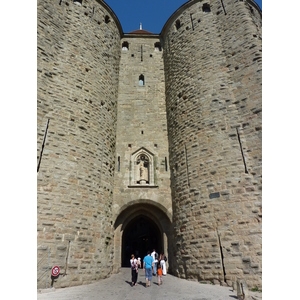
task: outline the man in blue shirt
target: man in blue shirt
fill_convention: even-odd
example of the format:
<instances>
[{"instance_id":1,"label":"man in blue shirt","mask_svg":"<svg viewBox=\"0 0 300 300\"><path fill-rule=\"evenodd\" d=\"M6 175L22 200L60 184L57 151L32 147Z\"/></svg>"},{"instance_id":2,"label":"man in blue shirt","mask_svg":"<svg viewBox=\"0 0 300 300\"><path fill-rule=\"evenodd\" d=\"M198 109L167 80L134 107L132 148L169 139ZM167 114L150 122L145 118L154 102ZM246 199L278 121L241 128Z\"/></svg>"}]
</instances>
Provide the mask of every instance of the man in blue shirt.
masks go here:
<instances>
[{"instance_id":1,"label":"man in blue shirt","mask_svg":"<svg viewBox=\"0 0 300 300\"><path fill-rule=\"evenodd\" d=\"M152 279L152 268L153 270L154 261L151 255L150 256L150 251L148 251L147 254L148 255L144 257L143 262L143 269L145 272L146 283L146 287L150 286L150 283Z\"/></svg>"}]
</instances>

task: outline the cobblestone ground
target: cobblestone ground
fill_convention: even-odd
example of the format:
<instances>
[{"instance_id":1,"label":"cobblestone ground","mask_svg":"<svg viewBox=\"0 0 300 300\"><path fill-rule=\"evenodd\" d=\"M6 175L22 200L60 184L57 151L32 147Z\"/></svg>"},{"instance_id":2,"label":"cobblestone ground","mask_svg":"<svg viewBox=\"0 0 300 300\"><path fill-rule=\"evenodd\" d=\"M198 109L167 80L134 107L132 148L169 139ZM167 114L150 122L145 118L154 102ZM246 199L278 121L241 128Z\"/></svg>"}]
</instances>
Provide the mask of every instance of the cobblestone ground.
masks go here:
<instances>
[{"instance_id":1,"label":"cobblestone ground","mask_svg":"<svg viewBox=\"0 0 300 300\"><path fill-rule=\"evenodd\" d=\"M138 281L137 286L131 287L131 276L129 268L122 268L120 273L112 275L110 278L104 279L92 284L81 286L72 287L60 289L50 289L38 291L37 298L39 300L58 300L67 300L84 299L88 300L99 299L125 300L134 299L153 300L158 299L185 300L189 299L196 300L230 300L237 299L236 292L231 288L208 284L201 284L197 282L189 281L175 277L171 275L163 276L163 284L158 286L157 281L157 277L153 277L150 287L145 288L145 278L143 270L139 270ZM250 299L261 299L261 293L251 293Z\"/></svg>"}]
</instances>

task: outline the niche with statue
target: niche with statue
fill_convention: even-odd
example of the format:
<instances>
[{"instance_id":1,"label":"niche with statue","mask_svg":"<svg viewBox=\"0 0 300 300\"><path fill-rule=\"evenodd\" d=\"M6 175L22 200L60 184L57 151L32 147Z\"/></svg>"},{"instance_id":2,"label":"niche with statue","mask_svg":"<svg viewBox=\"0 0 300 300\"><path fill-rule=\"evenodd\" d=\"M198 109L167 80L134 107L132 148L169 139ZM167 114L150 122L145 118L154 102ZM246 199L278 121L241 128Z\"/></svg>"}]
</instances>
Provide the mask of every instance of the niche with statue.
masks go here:
<instances>
[{"instance_id":1,"label":"niche with statue","mask_svg":"<svg viewBox=\"0 0 300 300\"><path fill-rule=\"evenodd\" d=\"M131 187L132 186L154 186L154 155L150 152L144 148L141 148L135 152L131 155L130 182Z\"/></svg>"}]
</instances>

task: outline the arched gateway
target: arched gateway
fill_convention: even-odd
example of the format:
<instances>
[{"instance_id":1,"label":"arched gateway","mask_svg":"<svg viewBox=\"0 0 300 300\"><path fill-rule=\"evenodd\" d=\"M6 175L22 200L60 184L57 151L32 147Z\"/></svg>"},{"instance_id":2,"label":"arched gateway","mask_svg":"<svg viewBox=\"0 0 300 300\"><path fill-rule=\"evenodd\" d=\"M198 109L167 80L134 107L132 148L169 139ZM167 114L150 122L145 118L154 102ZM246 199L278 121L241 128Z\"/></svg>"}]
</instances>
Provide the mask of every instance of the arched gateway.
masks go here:
<instances>
[{"instance_id":1,"label":"arched gateway","mask_svg":"<svg viewBox=\"0 0 300 300\"><path fill-rule=\"evenodd\" d=\"M172 235L170 234L171 228L171 222L169 217L162 207L160 207L156 204L148 200L141 200L137 203L128 205L119 215L115 223L115 237L114 241L115 247L115 255L114 266L117 270L120 267L128 267L131 253L142 259L146 255L148 250L152 251L153 247L158 252L168 253L168 246L171 242L170 240Z\"/></svg>"}]
</instances>

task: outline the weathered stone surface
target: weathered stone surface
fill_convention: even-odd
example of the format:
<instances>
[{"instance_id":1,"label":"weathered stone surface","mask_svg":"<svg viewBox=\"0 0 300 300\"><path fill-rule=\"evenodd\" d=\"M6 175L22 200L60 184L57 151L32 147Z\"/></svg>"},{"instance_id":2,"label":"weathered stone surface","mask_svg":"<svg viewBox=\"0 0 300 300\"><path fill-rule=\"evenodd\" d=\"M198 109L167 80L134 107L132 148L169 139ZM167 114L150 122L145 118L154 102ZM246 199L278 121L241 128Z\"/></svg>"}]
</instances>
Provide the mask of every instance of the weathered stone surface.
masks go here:
<instances>
[{"instance_id":1,"label":"weathered stone surface","mask_svg":"<svg viewBox=\"0 0 300 300\"><path fill-rule=\"evenodd\" d=\"M50 265L61 264L65 269L66 257L73 260L72 265L67 266L67 278L71 278L74 270L80 269L81 263L80 253L86 253L92 257L96 254L101 257L101 265L91 264L89 269L93 272L112 264L113 238L107 245L101 235L113 237L112 226L107 226L112 218L111 209L114 172L117 106L118 75L120 56L119 46L120 40L120 31L117 19L107 6L96 1L84 2L82 6L74 5L72 1L50 1L37 1L38 19L37 50L38 62L37 86L38 110L37 120L38 130L38 157L39 157L48 118L49 123L46 141L38 175L38 200L39 210L37 223L45 228L43 232L38 231L38 245L46 240L51 250ZM64 246L57 247L56 236L49 236L49 227L64 235ZM86 274L80 273L77 284L83 283ZM38 270L38 285L45 280ZM105 23L105 16L110 17L110 23ZM54 284L59 288L61 279ZM90 14L94 8L94 13L92 19ZM47 258L42 264L48 265ZM100 212L95 217L92 212ZM52 215L46 213L49 208ZM41 257L38 250L38 262ZM64 251L64 255L57 253ZM65 283L61 286L69 286Z\"/></svg>"},{"instance_id":2,"label":"weathered stone surface","mask_svg":"<svg viewBox=\"0 0 300 300\"><path fill-rule=\"evenodd\" d=\"M260 207L261 195L258 184L261 180L261 15L253 6L252 1L226 1L226 16L219 1L210 1L211 12L202 12L202 2L192 1L168 20L162 32L164 42L164 61L166 80L166 99L171 170L171 189L175 192L173 198L173 221L176 247L174 255L176 259L169 263L177 274L186 263L183 259L181 252L192 253L192 234L197 232L200 224L203 232L209 235L215 235L217 230L221 243L216 247L222 250L224 269L226 274L225 279L234 281L238 278L244 278L253 282L253 269L250 264L245 268L245 259L255 259L261 267L261 256L252 248L243 248L250 236L255 235L255 246L261 249L261 233L258 229L261 221L261 211L252 207ZM204 266L210 261L212 245L205 237L202 241L202 249L193 252L194 258L200 260L204 258ZM205 273L201 271L198 279L215 278L214 274L207 267ZM187 268L187 278L195 276L193 269ZM255 276L255 285L261 286L261 276ZM239 241L239 250L234 249L235 245L229 245L235 241ZM198 196L194 194L195 188L199 190ZM180 28L174 25L180 22ZM183 225L185 234L181 234Z\"/></svg>"}]
</instances>

